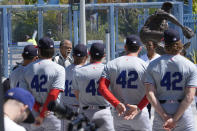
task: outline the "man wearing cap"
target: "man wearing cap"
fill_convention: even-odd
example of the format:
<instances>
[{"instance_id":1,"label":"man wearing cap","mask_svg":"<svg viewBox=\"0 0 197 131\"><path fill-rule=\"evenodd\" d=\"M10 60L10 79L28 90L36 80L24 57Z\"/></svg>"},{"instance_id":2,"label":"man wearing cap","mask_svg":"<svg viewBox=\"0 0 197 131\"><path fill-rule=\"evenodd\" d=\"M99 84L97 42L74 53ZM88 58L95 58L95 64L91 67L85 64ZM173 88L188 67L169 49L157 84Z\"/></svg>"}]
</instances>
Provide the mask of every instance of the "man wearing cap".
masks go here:
<instances>
[{"instance_id":1,"label":"man wearing cap","mask_svg":"<svg viewBox=\"0 0 197 131\"><path fill-rule=\"evenodd\" d=\"M34 45L28 45L26 46L25 46L22 54L23 60L23 61L22 65L18 65L18 67L14 69L11 73L9 77L10 82L10 86L11 88L20 87L21 80L23 79L23 75L24 67L33 62L37 60L38 58L38 52L37 47L36 49Z\"/></svg>"},{"instance_id":2,"label":"man wearing cap","mask_svg":"<svg viewBox=\"0 0 197 131\"><path fill-rule=\"evenodd\" d=\"M59 48L60 52L54 57L53 58L52 60L57 63L61 65L66 68L67 67L72 63L73 63L70 54L72 50L72 45L71 41L67 40L64 40L60 42L60 46Z\"/></svg>"},{"instance_id":3,"label":"man wearing cap","mask_svg":"<svg viewBox=\"0 0 197 131\"><path fill-rule=\"evenodd\" d=\"M145 84L147 90L146 94L151 104L155 108L155 112L153 124L153 131L163 131L164 129L168 130L179 131L195 131L194 126L194 120L193 120L191 104L194 98L195 93L195 89L197 86L197 71L195 65L187 59L180 54L181 50L182 50L183 46L180 40L180 36L177 30L169 29L164 32L164 36L165 48L166 54L162 56L154 61L150 63L147 69Z\"/></svg>"},{"instance_id":4,"label":"man wearing cap","mask_svg":"<svg viewBox=\"0 0 197 131\"><path fill-rule=\"evenodd\" d=\"M104 45L100 43L94 43L91 45L90 52L90 63L87 64L81 67L76 69L73 75L73 88L76 96L79 101L80 107L80 112L84 113L89 119L95 123L98 128L98 131L114 131L113 118L111 114L110 108L110 104L102 97L98 91L98 89L99 79L103 70L104 66L101 62L105 54L104 51Z\"/></svg>"},{"instance_id":5,"label":"man wearing cap","mask_svg":"<svg viewBox=\"0 0 197 131\"><path fill-rule=\"evenodd\" d=\"M75 69L80 67L85 64L86 61L88 57L87 52L87 47L83 44L79 44L74 47L73 52L74 63L70 65L66 68L66 74L67 78L66 76L65 88L64 94L61 95L61 105L65 105L70 107L71 108L76 112L78 112L79 106L79 104L75 97L74 93L72 89L72 79L73 73ZM62 120L61 125L61 131L67 131L69 122L71 122L68 120Z\"/></svg>"},{"instance_id":6,"label":"man wearing cap","mask_svg":"<svg viewBox=\"0 0 197 131\"><path fill-rule=\"evenodd\" d=\"M124 130L125 131L137 130L144 131L151 131L151 125L147 108L143 108L149 103L145 96L145 88L143 82L147 65L142 59L138 58L138 55L142 48L142 44L138 36L134 35L131 35L126 38L125 50L127 55L126 56L122 56L111 61L106 64L102 73L99 85L99 90L103 97L111 103L116 110L113 111L114 121L115 130L120 131ZM133 118L136 114L136 116L133 120ZM110 89L108 89L109 87L110 85Z\"/></svg>"},{"instance_id":7,"label":"man wearing cap","mask_svg":"<svg viewBox=\"0 0 197 131\"><path fill-rule=\"evenodd\" d=\"M36 61L32 63L25 67L24 72L24 80L23 85L22 87L26 88L32 93L35 98L36 102L35 101L34 109L37 113L38 114L35 121L35 124L40 127L37 128L42 128L42 130L53 131L60 131L61 125L61 121L52 113L46 117L45 118L45 114L47 111L47 107L49 102L51 101L55 101L60 102L60 97L59 93L63 91L64 91L65 79L65 70L63 67L52 61L52 57L54 54L54 45L53 41L49 38L48 37L44 37L39 40L38 47L38 52L39 60Z\"/></svg>"},{"instance_id":8,"label":"man wearing cap","mask_svg":"<svg viewBox=\"0 0 197 131\"><path fill-rule=\"evenodd\" d=\"M26 41L33 44L35 46L37 46L37 42L36 42L35 38L30 38L30 36L29 35L25 35L25 41Z\"/></svg>"},{"instance_id":9,"label":"man wearing cap","mask_svg":"<svg viewBox=\"0 0 197 131\"><path fill-rule=\"evenodd\" d=\"M34 122L34 118L31 112L32 111L35 100L31 93L28 91L22 88L13 88L9 90L8 90L5 95L5 101L3 106L4 114L4 125L5 131L26 131L25 128L17 124L19 124L23 122L28 123L32 123Z\"/></svg>"}]
</instances>

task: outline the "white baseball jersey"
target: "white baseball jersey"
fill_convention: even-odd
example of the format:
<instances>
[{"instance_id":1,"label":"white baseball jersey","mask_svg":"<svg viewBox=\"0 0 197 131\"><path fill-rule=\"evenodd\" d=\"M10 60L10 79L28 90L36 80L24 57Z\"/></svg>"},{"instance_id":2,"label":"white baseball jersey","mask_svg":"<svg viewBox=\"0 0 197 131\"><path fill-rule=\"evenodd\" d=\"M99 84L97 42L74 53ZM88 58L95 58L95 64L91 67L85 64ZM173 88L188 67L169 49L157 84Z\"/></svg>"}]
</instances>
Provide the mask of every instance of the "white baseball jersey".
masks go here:
<instances>
[{"instance_id":1,"label":"white baseball jersey","mask_svg":"<svg viewBox=\"0 0 197 131\"><path fill-rule=\"evenodd\" d=\"M60 103L67 105L79 105L78 101L77 101L73 91L72 89L72 85L73 73L76 68L81 67L81 65L78 65L73 64L69 65L66 69L65 67L66 73L67 78L66 76L65 87L64 93L65 94L61 95L61 100L62 102Z\"/></svg>"},{"instance_id":2,"label":"white baseball jersey","mask_svg":"<svg viewBox=\"0 0 197 131\"><path fill-rule=\"evenodd\" d=\"M167 54L162 56L154 61L150 63L147 69L147 76L145 81L146 83L150 83L154 85L156 89L156 93L155 94L158 100L167 100L171 101L173 100L178 102L172 102L161 103L161 105L166 113L171 114L177 113L176 112L180 105L180 101L184 99L185 95L185 89L188 88L197 87L197 72L196 68L194 64L184 57L180 55L169 55ZM179 127L180 128L175 128L176 131L183 130L193 130L193 122L191 106L185 111L185 112L181 118L178 123ZM153 130L157 130L163 127L162 126L163 122L159 115L156 112L155 119L153 125Z\"/></svg>"},{"instance_id":3,"label":"white baseball jersey","mask_svg":"<svg viewBox=\"0 0 197 131\"><path fill-rule=\"evenodd\" d=\"M4 131L14 131L12 130L17 131L26 131L26 129L20 125L19 125L8 117L9 116L4 115Z\"/></svg>"},{"instance_id":4,"label":"white baseball jersey","mask_svg":"<svg viewBox=\"0 0 197 131\"><path fill-rule=\"evenodd\" d=\"M61 66L57 64L49 59L43 59L39 60L38 60L30 64L25 67L24 79L27 85L27 89L32 93L35 98L36 101L42 104L45 102L48 95L48 92L52 89L57 89L64 90L65 80L65 69ZM58 98L59 100L59 97Z\"/></svg>"},{"instance_id":5,"label":"white baseball jersey","mask_svg":"<svg viewBox=\"0 0 197 131\"><path fill-rule=\"evenodd\" d=\"M22 82L23 78L24 70L24 66L20 65L16 68L16 69L12 71L9 77L10 83L10 88L20 87L20 83Z\"/></svg>"},{"instance_id":6,"label":"white baseball jersey","mask_svg":"<svg viewBox=\"0 0 197 131\"><path fill-rule=\"evenodd\" d=\"M110 82L111 90L115 97L123 103L136 104L138 104L144 96L145 94L145 88L143 84L144 76L147 65L144 61L137 57L131 56L122 56L107 63L101 76L107 79L111 81Z\"/></svg>"},{"instance_id":7,"label":"white baseball jersey","mask_svg":"<svg viewBox=\"0 0 197 131\"><path fill-rule=\"evenodd\" d=\"M73 89L79 91L79 99L80 107L80 112L83 112L89 119L90 120L94 121L96 125L100 126L99 127L98 131L114 131L113 117L112 116L110 109L110 104L102 97L98 91L99 80L104 67L104 64L100 63L95 63L91 64L88 64L76 69L73 76ZM82 107L89 107L87 108L89 109L85 109ZM98 108L102 106L105 108ZM99 124L103 122L103 124L101 125ZM92 107L92 108L88 108L90 107Z\"/></svg>"},{"instance_id":8,"label":"white baseball jersey","mask_svg":"<svg viewBox=\"0 0 197 131\"><path fill-rule=\"evenodd\" d=\"M110 86L112 94L121 102L125 104L132 104L136 105L137 104L141 101L145 94L145 87L143 83L147 66L147 64L141 59L137 57L133 56L122 56L120 57L115 59L109 62L105 65L103 73L102 72L102 77L106 78L106 79L110 80ZM113 112L115 130L119 131L122 130L126 131L135 130L151 131L151 124L150 122L148 113L147 108L145 108L132 120L125 120L121 117L118 116L116 111Z\"/></svg>"},{"instance_id":9,"label":"white baseball jersey","mask_svg":"<svg viewBox=\"0 0 197 131\"><path fill-rule=\"evenodd\" d=\"M40 59L28 65L24 68L24 81L22 87L25 88L30 91L35 98L35 100L43 106L51 89L59 89L63 91L64 91L65 81L65 71L64 67L61 66L54 62L50 59ZM35 125L31 125L29 128L33 131L45 130L50 131L60 131L61 129L61 120L60 120L55 116L52 114L51 114L46 117L41 125L36 127ZM59 95L56 101L59 102L60 102L60 95ZM39 115L36 111L35 114Z\"/></svg>"},{"instance_id":10,"label":"white baseball jersey","mask_svg":"<svg viewBox=\"0 0 197 131\"><path fill-rule=\"evenodd\" d=\"M79 95L79 102L81 107L84 106L90 105L105 106L109 106L109 103L102 97L98 91L99 80L104 67L104 64L100 63L96 63L98 64L88 64L76 69L73 76L73 88L74 90L78 90L80 92Z\"/></svg>"}]
</instances>

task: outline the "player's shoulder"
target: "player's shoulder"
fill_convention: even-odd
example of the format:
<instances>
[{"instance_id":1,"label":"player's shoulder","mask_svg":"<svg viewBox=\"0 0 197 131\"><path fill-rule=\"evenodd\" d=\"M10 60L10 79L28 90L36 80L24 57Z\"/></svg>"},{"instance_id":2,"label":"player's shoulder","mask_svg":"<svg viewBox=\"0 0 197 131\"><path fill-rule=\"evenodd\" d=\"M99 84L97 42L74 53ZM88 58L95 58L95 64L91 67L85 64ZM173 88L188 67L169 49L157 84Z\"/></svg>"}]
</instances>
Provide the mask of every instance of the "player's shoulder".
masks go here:
<instances>
[{"instance_id":1,"label":"player's shoulder","mask_svg":"<svg viewBox=\"0 0 197 131\"><path fill-rule=\"evenodd\" d=\"M88 71L91 64L89 63L88 63L84 65L74 69L76 71L74 72L80 73L84 73L87 69Z\"/></svg>"},{"instance_id":2,"label":"player's shoulder","mask_svg":"<svg viewBox=\"0 0 197 131\"><path fill-rule=\"evenodd\" d=\"M109 61L104 65L106 69L107 68L115 68L120 61L125 57L123 56L121 56L119 57Z\"/></svg>"},{"instance_id":3,"label":"player's shoulder","mask_svg":"<svg viewBox=\"0 0 197 131\"><path fill-rule=\"evenodd\" d=\"M162 55L158 57L153 60L148 64L148 68L153 68L157 66L159 62L160 64L161 60L165 59L166 56L164 55Z\"/></svg>"},{"instance_id":4,"label":"player's shoulder","mask_svg":"<svg viewBox=\"0 0 197 131\"><path fill-rule=\"evenodd\" d=\"M72 63L73 64L71 64L65 68L66 72L71 71L75 68L81 67L81 65L76 65Z\"/></svg>"},{"instance_id":5,"label":"player's shoulder","mask_svg":"<svg viewBox=\"0 0 197 131\"><path fill-rule=\"evenodd\" d=\"M139 57L139 58L145 61L149 60L148 59L147 54L144 54Z\"/></svg>"},{"instance_id":6,"label":"player's shoulder","mask_svg":"<svg viewBox=\"0 0 197 131\"><path fill-rule=\"evenodd\" d=\"M195 69L196 69L196 65L191 61L185 57L180 55L180 59L181 65L183 64L187 67L189 67Z\"/></svg>"},{"instance_id":7,"label":"player's shoulder","mask_svg":"<svg viewBox=\"0 0 197 131\"><path fill-rule=\"evenodd\" d=\"M123 61L124 61L127 56L121 56L119 57L109 61L105 64L110 65L111 65L119 63Z\"/></svg>"},{"instance_id":8,"label":"player's shoulder","mask_svg":"<svg viewBox=\"0 0 197 131\"><path fill-rule=\"evenodd\" d=\"M20 65L18 65L17 68L16 68L13 70L12 70L11 74L19 71L24 69L24 66Z\"/></svg>"},{"instance_id":9,"label":"player's shoulder","mask_svg":"<svg viewBox=\"0 0 197 131\"><path fill-rule=\"evenodd\" d=\"M52 68L53 67L55 69L63 71L61 70L65 70L65 68L57 63L52 61L51 59L48 64L50 64Z\"/></svg>"}]
</instances>

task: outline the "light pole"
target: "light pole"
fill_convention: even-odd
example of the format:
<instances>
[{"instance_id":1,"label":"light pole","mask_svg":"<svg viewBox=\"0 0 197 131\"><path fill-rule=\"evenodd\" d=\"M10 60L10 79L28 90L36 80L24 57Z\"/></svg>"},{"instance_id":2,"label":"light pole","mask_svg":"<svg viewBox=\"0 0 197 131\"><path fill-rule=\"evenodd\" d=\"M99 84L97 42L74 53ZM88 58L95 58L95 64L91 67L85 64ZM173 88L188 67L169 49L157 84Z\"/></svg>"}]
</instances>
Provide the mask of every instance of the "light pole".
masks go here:
<instances>
[{"instance_id":1,"label":"light pole","mask_svg":"<svg viewBox=\"0 0 197 131\"><path fill-rule=\"evenodd\" d=\"M85 0L80 0L80 41L81 43L86 45L86 24L85 9Z\"/></svg>"}]
</instances>

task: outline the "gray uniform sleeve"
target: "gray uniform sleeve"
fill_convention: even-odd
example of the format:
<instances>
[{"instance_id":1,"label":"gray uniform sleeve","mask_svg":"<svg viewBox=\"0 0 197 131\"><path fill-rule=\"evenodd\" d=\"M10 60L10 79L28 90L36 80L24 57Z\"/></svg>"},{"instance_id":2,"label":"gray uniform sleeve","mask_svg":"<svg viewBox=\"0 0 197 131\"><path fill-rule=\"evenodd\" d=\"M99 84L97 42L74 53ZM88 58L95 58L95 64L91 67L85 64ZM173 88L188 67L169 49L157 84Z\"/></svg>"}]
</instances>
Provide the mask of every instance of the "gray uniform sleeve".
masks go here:
<instances>
[{"instance_id":1,"label":"gray uniform sleeve","mask_svg":"<svg viewBox=\"0 0 197 131\"><path fill-rule=\"evenodd\" d=\"M62 67L60 68L59 69L56 73L56 75L52 84L52 88L63 90L65 89L65 69Z\"/></svg>"},{"instance_id":2,"label":"gray uniform sleeve","mask_svg":"<svg viewBox=\"0 0 197 131\"><path fill-rule=\"evenodd\" d=\"M186 82L186 87L197 87L197 68L193 66L192 67L190 71L190 75Z\"/></svg>"}]
</instances>

